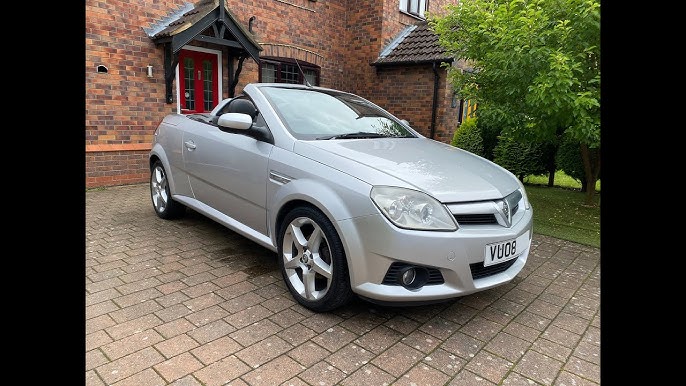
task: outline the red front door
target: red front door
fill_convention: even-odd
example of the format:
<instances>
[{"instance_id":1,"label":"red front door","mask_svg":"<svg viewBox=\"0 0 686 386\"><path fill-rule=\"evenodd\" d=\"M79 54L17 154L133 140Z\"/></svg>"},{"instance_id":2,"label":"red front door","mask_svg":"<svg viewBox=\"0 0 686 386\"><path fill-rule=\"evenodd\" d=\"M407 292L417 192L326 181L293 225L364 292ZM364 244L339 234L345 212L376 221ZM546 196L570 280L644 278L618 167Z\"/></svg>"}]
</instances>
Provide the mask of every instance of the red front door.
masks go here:
<instances>
[{"instance_id":1,"label":"red front door","mask_svg":"<svg viewBox=\"0 0 686 386\"><path fill-rule=\"evenodd\" d=\"M185 114L207 112L211 111L218 102L218 73L217 54L186 50L182 50L179 57L180 81L180 96L181 112Z\"/></svg>"}]
</instances>

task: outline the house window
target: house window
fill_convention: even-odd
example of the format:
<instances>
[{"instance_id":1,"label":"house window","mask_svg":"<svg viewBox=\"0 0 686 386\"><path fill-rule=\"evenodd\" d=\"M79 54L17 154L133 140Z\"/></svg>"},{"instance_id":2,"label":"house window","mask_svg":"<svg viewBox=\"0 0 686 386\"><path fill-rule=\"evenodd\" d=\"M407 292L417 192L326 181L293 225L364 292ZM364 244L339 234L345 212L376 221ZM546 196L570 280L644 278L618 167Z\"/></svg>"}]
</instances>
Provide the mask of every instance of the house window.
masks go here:
<instances>
[{"instance_id":1,"label":"house window","mask_svg":"<svg viewBox=\"0 0 686 386\"><path fill-rule=\"evenodd\" d=\"M428 9L428 4L429 0L400 0L400 7L399 5L400 10L413 15L423 18L426 10Z\"/></svg>"},{"instance_id":2,"label":"house window","mask_svg":"<svg viewBox=\"0 0 686 386\"><path fill-rule=\"evenodd\" d=\"M261 64L260 81L264 83L281 83L304 84L306 79L309 84L315 86L319 85L320 68L310 63L299 61L296 63L294 59L276 58L261 58ZM302 74L298 67L298 63L302 70Z\"/></svg>"}]
</instances>

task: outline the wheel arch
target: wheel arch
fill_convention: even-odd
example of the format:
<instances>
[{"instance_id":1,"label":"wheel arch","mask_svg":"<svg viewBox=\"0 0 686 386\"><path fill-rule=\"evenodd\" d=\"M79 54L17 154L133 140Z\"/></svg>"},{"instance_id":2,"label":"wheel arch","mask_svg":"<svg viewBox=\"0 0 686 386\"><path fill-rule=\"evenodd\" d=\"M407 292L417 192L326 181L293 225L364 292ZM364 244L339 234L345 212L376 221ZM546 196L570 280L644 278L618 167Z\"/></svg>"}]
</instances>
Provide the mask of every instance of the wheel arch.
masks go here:
<instances>
[{"instance_id":1,"label":"wheel arch","mask_svg":"<svg viewBox=\"0 0 686 386\"><path fill-rule=\"evenodd\" d=\"M149 158L149 170L152 171L153 166L157 160L161 161L167 171L169 164L168 158L165 153L162 147L159 143L155 143L150 151L148 158Z\"/></svg>"},{"instance_id":2,"label":"wheel arch","mask_svg":"<svg viewBox=\"0 0 686 386\"><path fill-rule=\"evenodd\" d=\"M150 173L152 173L154 165L157 161L160 161L165 171L166 177L169 182L169 186L171 194L174 195L176 194L176 184L174 178L168 158L165 153L160 144L155 144L149 154L149 169Z\"/></svg>"},{"instance_id":3,"label":"wheel arch","mask_svg":"<svg viewBox=\"0 0 686 386\"><path fill-rule=\"evenodd\" d=\"M345 185L336 185L340 187L335 190L332 186L310 179L298 179L290 182L280 188L272 198L271 207L279 209L269 214L269 227L273 244L278 248L278 235L285 216L293 209L300 206L308 206L316 209L323 213L332 224L343 244L346 258L350 264L347 235L343 233L339 221L359 216L372 214L376 210L367 192L371 190L371 186L358 180L353 184Z\"/></svg>"},{"instance_id":4,"label":"wheel arch","mask_svg":"<svg viewBox=\"0 0 686 386\"><path fill-rule=\"evenodd\" d=\"M278 243L277 248L279 265L285 282L295 300L304 306L317 312L329 311L347 303L353 298L354 293L350 284L351 280L350 263L347 250L336 222L331 220L324 211L309 202L301 200L292 200L282 207L278 214L280 232L277 236ZM326 254L320 256L320 263L308 262L309 258L302 259L309 254L304 251L309 249L309 238L314 232L312 225L320 228L325 241L315 244L321 246L324 242L330 259L326 259ZM329 264L331 276L319 276L328 281L326 289L318 288L313 276L309 286L304 276L305 271L311 272L312 264ZM287 230L291 228L291 223L299 231L293 231L308 240L305 245L295 241L301 238L291 236L287 239L279 240L287 234ZM302 245L292 250L298 249L297 256L286 257L283 250L289 243L296 243ZM318 292L324 290L324 294L317 298L311 298L306 295L308 286L313 291ZM289 259L288 269L285 265L285 259ZM321 253L321 249L311 249L317 253ZM293 262L299 267L293 267Z\"/></svg>"}]
</instances>

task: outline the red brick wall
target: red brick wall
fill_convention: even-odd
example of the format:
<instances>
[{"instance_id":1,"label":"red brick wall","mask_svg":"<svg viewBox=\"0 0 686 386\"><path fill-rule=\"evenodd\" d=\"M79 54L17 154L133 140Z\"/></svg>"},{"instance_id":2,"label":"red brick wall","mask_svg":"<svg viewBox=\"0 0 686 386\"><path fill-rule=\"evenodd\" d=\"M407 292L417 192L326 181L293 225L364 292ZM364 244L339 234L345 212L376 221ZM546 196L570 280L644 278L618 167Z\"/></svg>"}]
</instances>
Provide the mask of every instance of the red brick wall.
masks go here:
<instances>
[{"instance_id":1,"label":"red brick wall","mask_svg":"<svg viewBox=\"0 0 686 386\"><path fill-rule=\"evenodd\" d=\"M439 87L436 117L436 126L434 138L439 141L447 143L451 142L454 132L457 128L459 111L459 101L458 99L456 108L451 106L453 95L453 87L447 80L447 70L443 68L439 68Z\"/></svg>"},{"instance_id":2,"label":"red brick wall","mask_svg":"<svg viewBox=\"0 0 686 386\"><path fill-rule=\"evenodd\" d=\"M430 137L431 117L431 109L433 97L434 75L431 64L411 66L376 68L368 65L375 60L380 52L385 47L407 26L416 23L420 20L399 10L399 0L383 0L384 14L381 33L382 44L377 48L378 44L369 52L369 56L358 60L360 67L366 65L370 68L364 81L359 83L353 91L365 97L403 119L408 120L413 127L426 136ZM434 139L449 143L457 123L457 108L451 108L452 88L446 84L446 70L438 67L439 77L439 90L437 102L437 113ZM430 0L429 5L429 13L440 14L445 12L444 7L448 4L456 4L457 0Z\"/></svg>"},{"instance_id":3,"label":"red brick wall","mask_svg":"<svg viewBox=\"0 0 686 386\"><path fill-rule=\"evenodd\" d=\"M86 178L86 187L120 185L136 183L147 181L150 175L149 169L147 168L148 160L148 151L110 151L106 152L87 152L85 162L91 169Z\"/></svg>"},{"instance_id":4,"label":"red brick wall","mask_svg":"<svg viewBox=\"0 0 686 386\"><path fill-rule=\"evenodd\" d=\"M423 65L381 68L377 70L377 86L374 91L370 92L369 98L399 118L407 120L411 126L425 136L430 137L431 127L431 108L433 96L434 75L432 65ZM446 86L446 70L439 68L439 90L437 102L437 113L436 128L434 134L434 139L449 143L457 123L457 108L451 108L452 90L450 86Z\"/></svg>"},{"instance_id":5,"label":"red brick wall","mask_svg":"<svg viewBox=\"0 0 686 386\"><path fill-rule=\"evenodd\" d=\"M86 173L87 187L114 185L147 181L148 167L139 150L141 145L149 147L155 127L164 116L176 109L176 94L172 104L165 103L163 48L154 44L144 31L187 2L186 0L110 0L104 1L86 0L86 61L85 65L86 109ZM345 17L347 1L274 0L249 1L227 1L227 7L247 29L249 17L257 16L253 27L256 42L290 45L294 57L304 60L308 51L318 55L321 68L321 85L336 88L344 88L344 62L346 55ZM238 94L246 84L258 80L258 66L253 60L246 59L236 90ZM224 62L223 97L228 97L228 55L225 50L222 56ZM147 65L153 65L153 79L146 76ZM97 73L98 65L107 66L108 73ZM130 159L124 156L127 148L133 152Z\"/></svg>"},{"instance_id":6,"label":"red brick wall","mask_svg":"<svg viewBox=\"0 0 686 386\"><path fill-rule=\"evenodd\" d=\"M176 109L176 94L172 104L165 103L163 48L154 44L144 31L189 1L185 0L86 0L85 100L86 174L87 187L146 182L149 174L146 157L155 127L164 116ZM322 0L314 2L307 0L228 0L227 7L247 29L249 17L256 16L253 28L255 39L273 53L276 47L284 47L288 56L311 62L321 66L320 85L358 93L388 108L381 99L380 91L401 88L410 93L432 95L433 76L425 76L426 83L410 78L405 86L394 83L379 89L379 76L370 64L390 40L406 25L417 20L400 12L397 0L363 0L355 2L343 0ZM247 58L235 92L240 92L247 82L258 81L258 65ZM228 97L227 51L221 55L224 62L223 97ZM440 4L449 0L431 0L431 11ZM153 79L146 76L147 65L153 65ZM99 65L107 66L107 74L95 71ZM426 118L417 116L417 122L427 128Z\"/></svg>"},{"instance_id":7,"label":"red brick wall","mask_svg":"<svg viewBox=\"0 0 686 386\"><path fill-rule=\"evenodd\" d=\"M164 103L163 58L161 49L157 49L147 37L142 28L165 16L175 4L180 4L184 1L169 2L121 1L115 0L101 1L87 0L86 5L86 47L85 78L86 96L85 100L86 116L85 122L86 150L86 187L116 185L147 180L147 170L143 155L140 151L94 151L95 146L109 146L113 149L131 144L150 143L155 126L166 113L171 112L173 106ZM155 78L147 78L145 70L147 65L153 65ZM107 67L107 73L97 73L97 66Z\"/></svg>"},{"instance_id":8,"label":"red brick wall","mask_svg":"<svg viewBox=\"0 0 686 386\"><path fill-rule=\"evenodd\" d=\"M261 52L260 56L273 56L292 57L321 66L320 83L324 87L343 88L343 65L345 58L345 20L347 1L318 1L314 2L307 0L258 0L256 1L229 1L227 6L247 29L249 17L257 17L253 25L254 39L264 45L265 51ZM240 92L246 83L258 81L258 69L255 62L246 59L236 92ZM278 55L271 54L278 51Z\"/></svg>"},{"instance_id":9,"label":"red brick wall","mask_svg":"<svg viewBox=\"0 0 686 386\"><path fill-rule=\"evenodd\" d=\"M346 54L344 68L344 90L366 96L370 86L374 81L374 75L369 65L378 55L384 45L381 34L383 19L383 2L376 0L362 0L354 2L348 2L349 8L346 18L346 40L345 44Z\"/></svg>"},{"instance_id":10,"label":"red brick wall","mask_svg":"<svg viewBox=\"0 0 686 386\"><path fill-rule=\"evenodd\" d=\"M399 6L399 0L383 0L385 13L383 24L383 31L382 38L384 42L384 46L392 41L395 36L407 26L417 23L420 19L400 11ZM445 13L445 6L449 4L457 4L458 0L429 0L429 8L428 13L438 15Z\"/></svg>"}]
</instances>

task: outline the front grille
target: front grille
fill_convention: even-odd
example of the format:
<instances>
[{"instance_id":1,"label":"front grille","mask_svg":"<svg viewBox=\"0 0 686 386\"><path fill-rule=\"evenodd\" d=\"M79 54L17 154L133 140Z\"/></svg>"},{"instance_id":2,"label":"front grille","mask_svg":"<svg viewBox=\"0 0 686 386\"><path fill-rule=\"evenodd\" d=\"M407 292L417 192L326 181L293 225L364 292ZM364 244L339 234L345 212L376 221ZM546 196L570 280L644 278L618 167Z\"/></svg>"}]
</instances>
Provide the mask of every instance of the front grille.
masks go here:
<instances>
[{"instance_id":1,"label":"front grille","mask_svg":"<svg viewBox=\"0 0 686 386\"><path fill-rule=\"evenodd\" d=\"M381 284L390 285L399 285L398 278L399 273L403 268L411 266L425 268L428 272L429 278L426 285L435 285L444 283L444 279L439 269L431 267L419 266L405 263L397 262L393 262L389 268Z\"/></svg>"},{"instance_id":2,"label":"front grille","mask_svg":"<svg viewBox=\"0 0 686 386\"><path fill-rule=\"evenodd\" d=\"M473 225L479 225L498 224L494 214L455 214L454 217L460 225L470 224Z\"/></svg>"},{"instance_id":3,"label":"front grille","mask_svg":"<svg viewBox=\"0 0 686 386\"><path fill-rule=\"evenodd\" d=\"M460 226L485 226L498 225L506 227L511 227L510 221L518 221L514 217L518 214L520 202L522 201L522 195L521 191L517 190L501 199L467 202L461 202L447 203L447 207L451 212L454 218Z\"/></svg>"},{"instance_id":4,"label":"front grille","mask_svg":"<svg viewBox=\"0 0 686 386\"><path fill-rule=\"evenodd\" d=\"M474 280L493 275L500 273L506 270L511 267L518 258L515 258L499 264L484 267L483 262L476 263L470 264L470 269Z\"/></svg>"}]
</instances>

